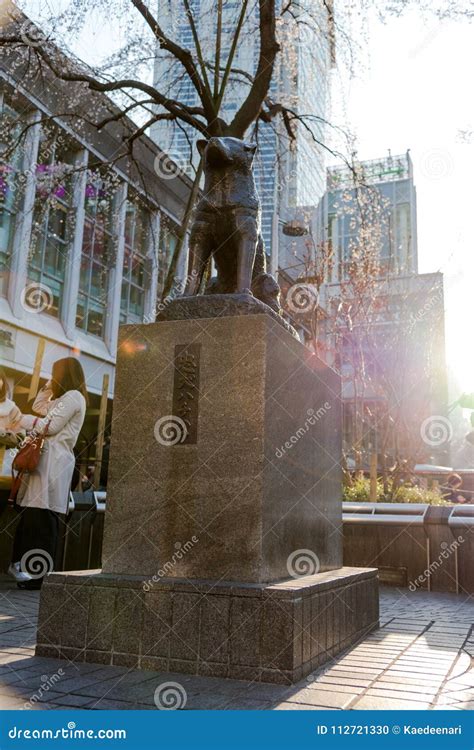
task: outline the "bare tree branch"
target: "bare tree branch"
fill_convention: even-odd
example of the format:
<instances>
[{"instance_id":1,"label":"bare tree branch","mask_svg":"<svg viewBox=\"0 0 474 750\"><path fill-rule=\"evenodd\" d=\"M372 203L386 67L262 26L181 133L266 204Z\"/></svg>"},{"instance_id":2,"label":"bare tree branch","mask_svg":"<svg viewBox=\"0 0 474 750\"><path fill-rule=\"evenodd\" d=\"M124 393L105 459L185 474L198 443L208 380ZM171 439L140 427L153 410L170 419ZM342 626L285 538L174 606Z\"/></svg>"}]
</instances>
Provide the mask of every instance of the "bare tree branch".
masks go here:
<instances>
[{"instance_id":1,"label":"bare tree branch","mask_svg":"<svg viewBox=\"0 0 474 750\"><path fill-rule=\"evenodd\" d=\"M228 134L237 137L242 137L250 126L260 114L261 109L269 90L274 68L275 60L280 48L276 35L275 0L259 0L259 12L260 50L259 59L253 83L247 97L238 110L228 129Z\"/></svg>"}]
</instances>

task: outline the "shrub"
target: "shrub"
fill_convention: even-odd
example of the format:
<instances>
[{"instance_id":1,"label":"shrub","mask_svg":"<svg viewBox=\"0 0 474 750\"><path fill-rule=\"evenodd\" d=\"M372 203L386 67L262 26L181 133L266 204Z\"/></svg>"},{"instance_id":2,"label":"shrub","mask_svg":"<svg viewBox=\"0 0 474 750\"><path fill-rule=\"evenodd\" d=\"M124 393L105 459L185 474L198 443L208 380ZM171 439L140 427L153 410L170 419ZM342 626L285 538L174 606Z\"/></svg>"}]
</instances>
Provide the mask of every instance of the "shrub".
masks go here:
<instances>
[{"instance_id":1,"label":"shrub","mask_svg":"<svg viewBox=\"0 0 474 750\"><path fill-rule=\"evenodd\" d=\"M388 492L385 496L381 479L377 481L377 502L416 503L425 503L433 505L442 505L444 501L439 491L435 489L425 489L421 487L408 485L401 485L395 493L392 490L392 480L388 479ZM343 502L370 502L370 480L365 477L359 477L353 480L351 486L344 486L343 491Z\"/></svg>"}]
</instances>

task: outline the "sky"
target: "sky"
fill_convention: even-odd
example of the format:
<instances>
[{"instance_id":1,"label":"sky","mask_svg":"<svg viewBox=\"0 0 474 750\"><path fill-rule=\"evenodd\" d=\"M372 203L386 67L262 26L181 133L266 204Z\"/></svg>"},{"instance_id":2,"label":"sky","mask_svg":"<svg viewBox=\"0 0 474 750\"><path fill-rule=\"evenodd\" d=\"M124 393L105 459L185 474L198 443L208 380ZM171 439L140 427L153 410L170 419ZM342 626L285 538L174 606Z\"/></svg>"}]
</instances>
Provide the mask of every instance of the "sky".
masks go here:
<instances>
[{"instance_id":1,"label":"sky","mask_svg":"<svg viewBox=\"0 0 474 750\"><path fill-rule=\"evenodd\" d=\"M474 391L474 350L469 337L469 304L474 272L474 218L473 197L474 155L474 101L470 79L474 64L473 25L450 21L438 22L435 17L422 17L415 7L400 18L390 17L383 25L375 16L369 17L367 39L360 38L362 51L357 57L354 77L350 77L342 64L334 73L332 122L349 128L356 135L359 159L369 159L387 155L389 148L394 156L409 149L414 166L414 181L417 189L419 272L442 271L445 279L446 335L447 362L451 368L451 399L457 397L460 391ZM97 62L98 51L105 55L121 42L119 30L94 20L92 11L91 21L70 48L86 62ZM40 8L59 9L68 4L68 0L25 0L22 4L26 14L38 21Z\"/></svg>"}]
</instances>

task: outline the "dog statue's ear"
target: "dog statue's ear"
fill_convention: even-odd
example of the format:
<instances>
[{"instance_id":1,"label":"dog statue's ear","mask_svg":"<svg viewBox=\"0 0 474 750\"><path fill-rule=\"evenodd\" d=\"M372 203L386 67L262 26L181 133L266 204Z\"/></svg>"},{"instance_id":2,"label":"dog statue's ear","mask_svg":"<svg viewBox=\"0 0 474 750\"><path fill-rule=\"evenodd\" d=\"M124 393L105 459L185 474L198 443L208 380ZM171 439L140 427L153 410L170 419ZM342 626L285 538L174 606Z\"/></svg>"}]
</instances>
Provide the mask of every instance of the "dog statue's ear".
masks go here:
<instances>
[{"instance_id":1,"label":"dog statue's ear","mask_svg":"<svg viewBox=\"0 0 474 750\"><path fill-rule=\"evenodd\" d=\"M250 152L254 155L257 149L257 144L255 143L251 143L247 142L246 141L245 146L246 151Z\"/></svg>"},{"instance_id":2,"label":"dog statue's ear","mask_svg":"<svg viewBox=\"0 0 474 750\"><path fill-rule=\"evenodd\" d=\"M202 156L205 149L207 145L208 141L204 139L196 140L196 144L199 154Z\"/></svg>"}]
</instances>

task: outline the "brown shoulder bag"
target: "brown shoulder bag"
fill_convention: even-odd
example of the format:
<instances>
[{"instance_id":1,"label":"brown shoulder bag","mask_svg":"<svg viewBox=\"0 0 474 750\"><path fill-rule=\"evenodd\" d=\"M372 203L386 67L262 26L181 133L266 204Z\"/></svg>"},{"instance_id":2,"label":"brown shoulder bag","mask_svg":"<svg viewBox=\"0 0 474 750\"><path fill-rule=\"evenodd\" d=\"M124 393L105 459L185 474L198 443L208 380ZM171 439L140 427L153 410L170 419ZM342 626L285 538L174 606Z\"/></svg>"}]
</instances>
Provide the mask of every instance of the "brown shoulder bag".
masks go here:
<instances>
[{"instance_id":1,"label":"brown shoulder bag","mask_svg":"<svg viewBox=\"0 0 474 750\"><path fill-rule=\"evenodd\" d=\"M19 449L12 462L12 483L9 501L14 502L18 494L23 474L32 472L37 469L49 426L49 421L42 432L29 439L27 437L27 442Z\"/></svg>"}]
</instances>

